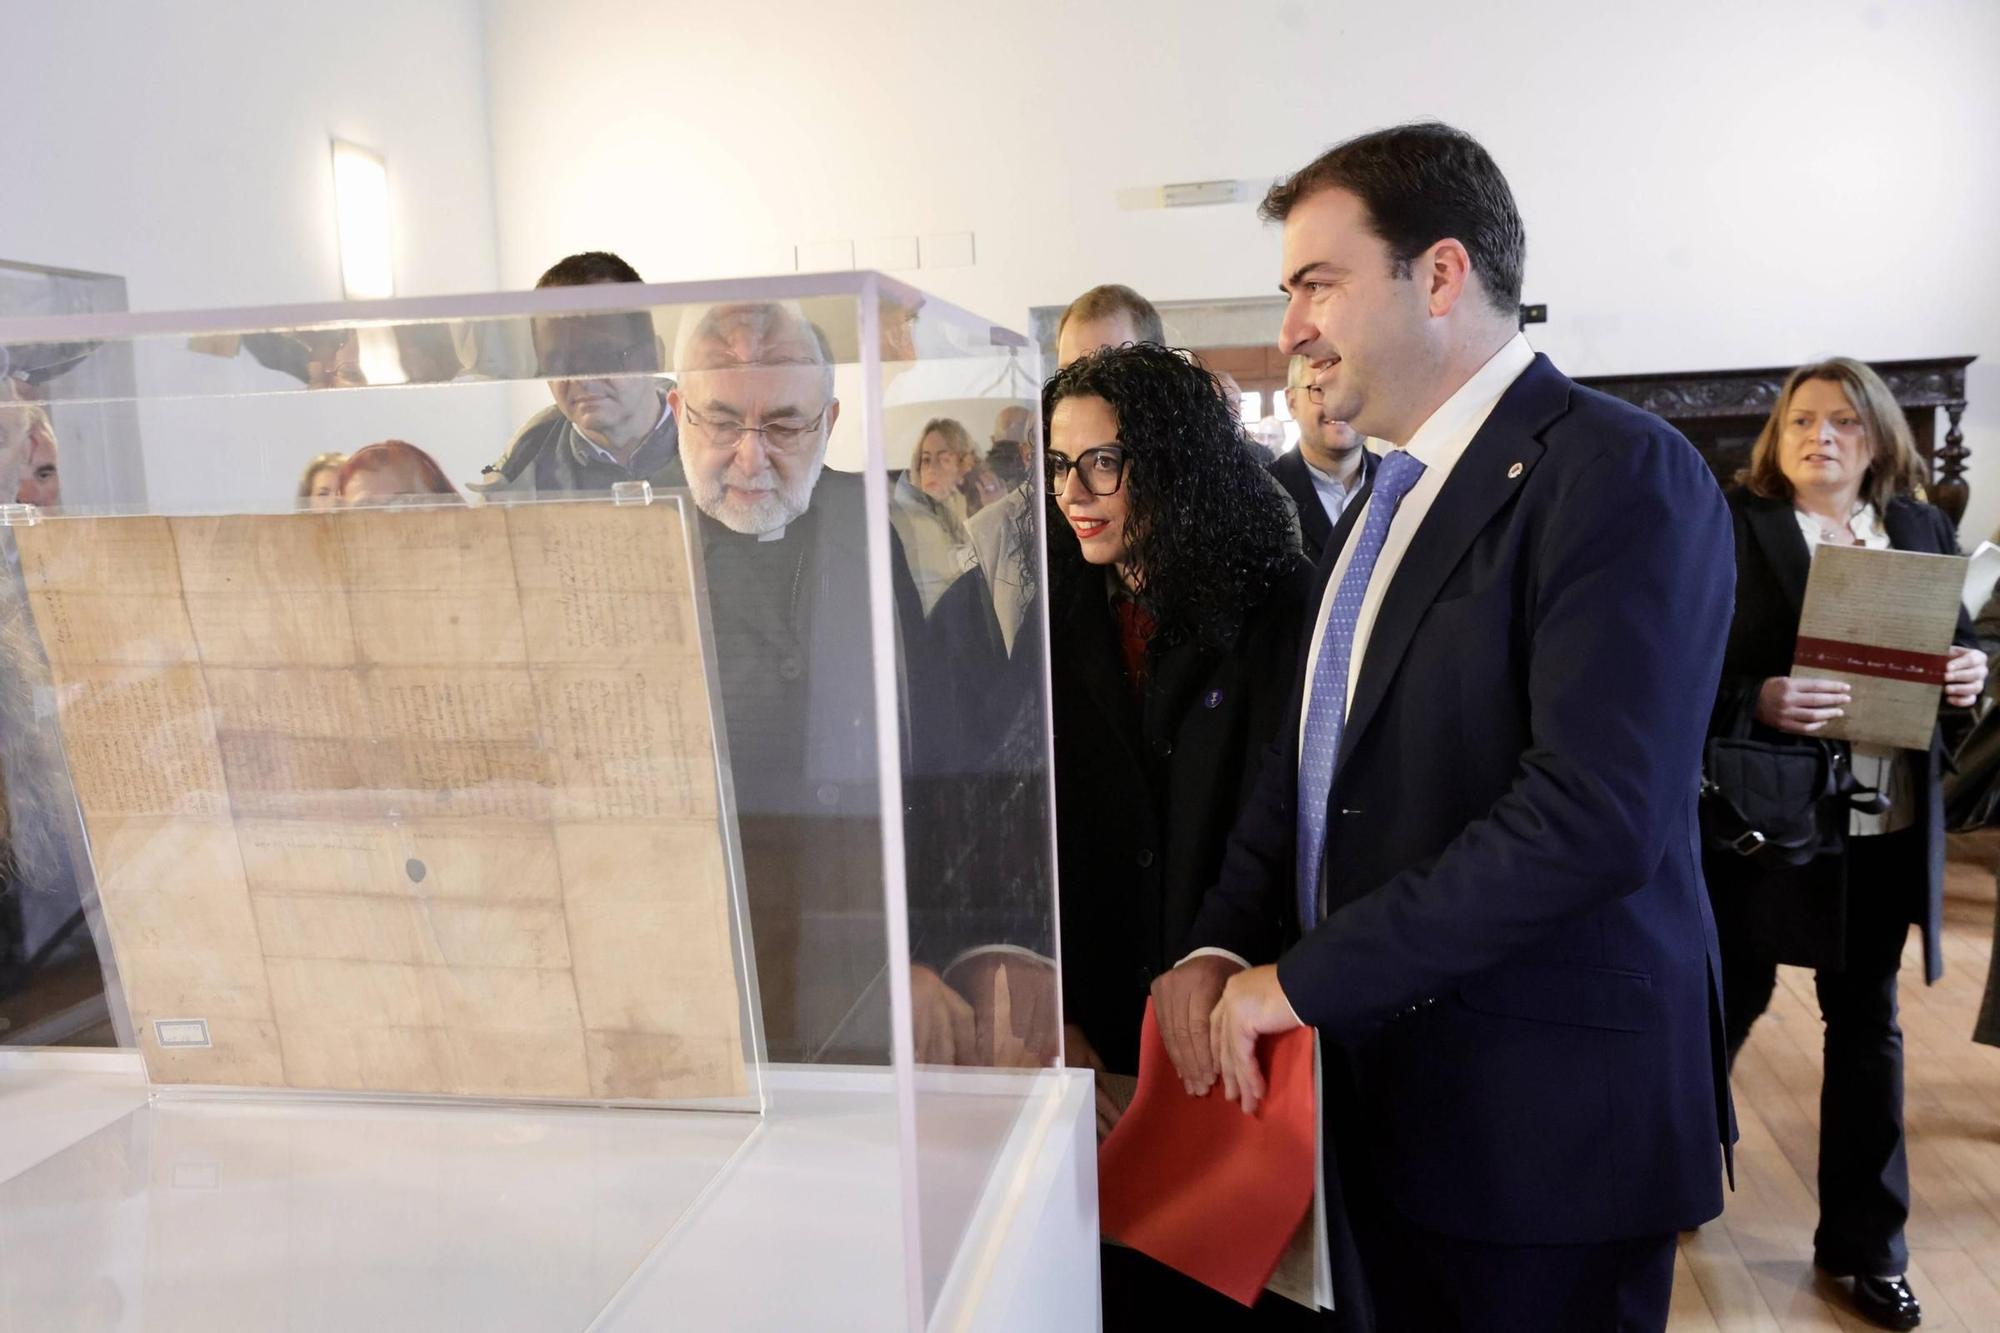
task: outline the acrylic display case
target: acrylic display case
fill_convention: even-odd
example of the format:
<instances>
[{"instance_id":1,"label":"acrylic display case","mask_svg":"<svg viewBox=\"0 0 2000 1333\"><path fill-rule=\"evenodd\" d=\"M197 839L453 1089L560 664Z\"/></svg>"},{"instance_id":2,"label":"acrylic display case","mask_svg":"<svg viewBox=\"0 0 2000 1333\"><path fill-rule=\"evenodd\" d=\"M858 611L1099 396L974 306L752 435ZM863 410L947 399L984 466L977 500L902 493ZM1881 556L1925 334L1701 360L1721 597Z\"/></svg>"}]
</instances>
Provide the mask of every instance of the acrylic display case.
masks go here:
<instances>
[{"instance_id":1,"label":"acrylic display case","mask_svg":"<svg viewBox=\"0 0 2000 1333\"><path fill-rule=\"evenodd\" d=\"M0 923L0 1312L37 1327L1027 1327L1095 1294L1089 1078L1063 1071L1036 445L1039 362L1025 339L876 274L856 273L681 286L597 285L306 308L0 320L0 731L5 807ZM83 975L98 977L122 1051L49 1050ZM913 467L924 441L970 440L947 469ZM33 447L60 459L61 486L24 486ZM1028 1265L1056 1237L1068 1275L1037 1284ZM125 422L104 449L71 422ZM130 394L82 368L116 363Z\"/></svg>"}]
</instances>

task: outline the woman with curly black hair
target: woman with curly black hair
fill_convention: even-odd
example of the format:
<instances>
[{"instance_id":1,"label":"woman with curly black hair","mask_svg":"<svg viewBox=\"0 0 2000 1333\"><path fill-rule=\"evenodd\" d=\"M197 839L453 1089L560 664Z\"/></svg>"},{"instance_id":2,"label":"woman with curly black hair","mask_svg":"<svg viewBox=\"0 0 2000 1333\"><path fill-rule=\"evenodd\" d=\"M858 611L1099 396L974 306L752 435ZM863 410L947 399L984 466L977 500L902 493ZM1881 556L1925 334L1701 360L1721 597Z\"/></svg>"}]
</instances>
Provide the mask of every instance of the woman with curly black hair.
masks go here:
<instances>
[{"instance_id":1,"label":"woman with curly black hair","mask_svg":"<svg viewBox=\"0 0 2000 1333\"><path fill-rule=\"evenodd\" d=\"M1057 831L1068 1062L1115 1076L1136 1075L1141 1024L1150 982L1180 959L1203 894L1216 880L1230 826L1253 782L1259 757L1284 723L1312 582L1292 507L1246 445L1236 414L1214 377L1180 352L1144 343L1100 350L1069 364L1044 386ZM1273 1297L1250 1313L1131 1250L1104 1250L1105 1327L1181 1327L1271 1326L1305 1312ZM1117 1120L1130 1079L1099 1077L1099 1137Z\"/></svg>"}]
</instances>

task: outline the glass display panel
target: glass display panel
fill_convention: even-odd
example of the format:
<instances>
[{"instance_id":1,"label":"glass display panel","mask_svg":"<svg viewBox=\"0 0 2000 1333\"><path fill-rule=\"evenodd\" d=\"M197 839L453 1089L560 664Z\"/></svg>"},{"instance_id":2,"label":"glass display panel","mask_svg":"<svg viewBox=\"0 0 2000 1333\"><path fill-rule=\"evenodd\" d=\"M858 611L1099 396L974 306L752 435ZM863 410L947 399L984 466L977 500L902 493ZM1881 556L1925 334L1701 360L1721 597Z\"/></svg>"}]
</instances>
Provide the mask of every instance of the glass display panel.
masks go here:
<instances>
[{"instance_id":1,"label":"glass display panel","mask_svg":"<svg viewBox=\"0 0 2000 1333\"><path fill-rule=\"evenodd\" d=\"M28 683L17 763L46 783L45 842L56 849L150 1069L191 1062L203 1033L156 982L205 978L197 955L136 969L181 880L245 879L236 914L204 935L264 960L265 1003L301 1019L300 1067L339 1063L344 1078L294 1078L278 1033L281 1088L785 1108L783 1090L833 1080L896 1144L899 1234L883 1231L904 1300L888 1326L921 1327L965 1279L968 1237L1044 1117L1061 1048L1042 569L1038 359L1023 338L872 273L672 287L605 286L304 309L0 323L0 345L15 366L130 360L129 397L61 371L31 389L68 456L72 423L111 406L129 414L127 492L4 511L1 627ZM684 1038L733 1031L742 1086L667 1087L660 1074L694 1067ZM678 910L663 885L712 879L719 862L735 908L721 920ZM529 1077L561 1028L583 1047L581 1092ZM576 967L594 931L627 989L609 997ZM304 852L269 826L304 820L361 844ZM606 1053L641 1011L679 1045ZM385 1074L397 1062L478 1075L397 1090ZM458 1023L481 1041L415 1039L484 1004L508 1020ZM560 910L524 907L548 866L564 886ZM209 817L211 841L146 822ZM671 1269L686 1228L663 1237L647 1262ZM669 777L710 797L657 804ZM718 957L732 966L731 1011L712 981ZM679 839L610 826L679 823ZM577 771L601 799L569 804ZM483 901L471 925L451 889Z\"/></svg>"}]
</instances>

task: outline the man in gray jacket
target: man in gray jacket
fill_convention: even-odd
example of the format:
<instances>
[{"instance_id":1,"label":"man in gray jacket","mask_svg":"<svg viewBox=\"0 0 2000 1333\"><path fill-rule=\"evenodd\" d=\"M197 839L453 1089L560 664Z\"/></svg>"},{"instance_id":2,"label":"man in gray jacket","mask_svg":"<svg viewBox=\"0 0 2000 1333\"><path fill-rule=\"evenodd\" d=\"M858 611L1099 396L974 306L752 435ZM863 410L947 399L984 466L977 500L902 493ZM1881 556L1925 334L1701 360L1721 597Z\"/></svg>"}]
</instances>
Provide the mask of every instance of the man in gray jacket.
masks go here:
<instances>
[{"instance_id":1,"label":"man in gray jacket","mask_svg":"<svg viewBox=\"0 0 2000 1333\"><path fill-rule=\"evenodd\" d=\"M677 426L665 400L672 383L662 377L661 347L649 314L642 310L536 319L532 330L538 361L555 402L526 423L473 489L489 495L513 498L544 493L609 491L618 482L644 480L658 486L681 485ZM541 276L536 288L641 282L638 272L615 254L593 251L568 256Z\"/></svg>"}]
</instances>

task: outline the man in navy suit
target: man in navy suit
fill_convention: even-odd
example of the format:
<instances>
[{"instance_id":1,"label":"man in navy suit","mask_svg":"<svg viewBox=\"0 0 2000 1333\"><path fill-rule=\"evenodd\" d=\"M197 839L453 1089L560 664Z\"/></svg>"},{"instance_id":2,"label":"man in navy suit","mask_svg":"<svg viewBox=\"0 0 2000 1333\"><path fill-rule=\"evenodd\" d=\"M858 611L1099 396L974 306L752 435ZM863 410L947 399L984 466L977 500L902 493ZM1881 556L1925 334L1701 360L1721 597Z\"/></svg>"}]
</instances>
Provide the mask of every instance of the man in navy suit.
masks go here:
<instances>
[{"instance_id":1,"label":"man in navy suit","mask_svg":"<svg viewBox=\"0 0 2000 1333\"><path fill-rule=\"evenodd\" d=\"M1391 1331L1664 1329L1677 1233L1717 1216L1731 1119L1721 1050L1714 928L1701 878L1696 807L1700 754L1731 614L1732 534L1721 495L1692 446L1661 420L1571 382L1516 331L1525 235L1507 182L1480 144L1443 124L1378 131L1338 146L1271 191L1262 211L1283 226L1284 351L1308 357L1326 414L1388 443L1365 504L1350 508L1333 534L1297 693L1299 727L1275 747L1191 937L1202 948L1155 983L1154 1000L1171 1056L1192 1093L1214 1082L1251 1113L1265 1092L1256 1038L1309 1024L1320 1036L1328 1201L1366 1279L1335 1296Z\"/></svg>"},{"instance_id":2,"label":"man in navy suit","mask_svg":"<svg viewBox=\"0 0 2000 1333\"><path fill-rule=\"evenodd\" d=\"M1267 469L1292 498L1297 512L1305 553L1316 564L1321 558L1334 526L1349 508L1364 501L1375 466L1375 457L1364 447L1364 437L1347 423L1325 417L1318 392L1312 385L1310 360L1294 355L1289 366L1286 402L1300 432L1297 447L1273 459Z\"/></svg>"}]
</instances>

